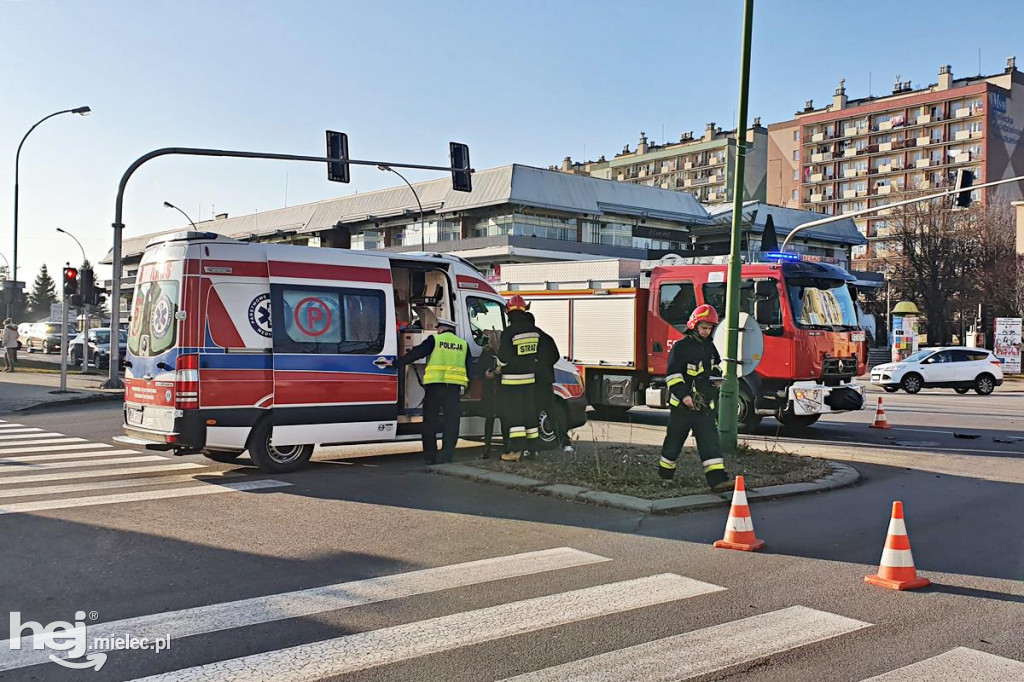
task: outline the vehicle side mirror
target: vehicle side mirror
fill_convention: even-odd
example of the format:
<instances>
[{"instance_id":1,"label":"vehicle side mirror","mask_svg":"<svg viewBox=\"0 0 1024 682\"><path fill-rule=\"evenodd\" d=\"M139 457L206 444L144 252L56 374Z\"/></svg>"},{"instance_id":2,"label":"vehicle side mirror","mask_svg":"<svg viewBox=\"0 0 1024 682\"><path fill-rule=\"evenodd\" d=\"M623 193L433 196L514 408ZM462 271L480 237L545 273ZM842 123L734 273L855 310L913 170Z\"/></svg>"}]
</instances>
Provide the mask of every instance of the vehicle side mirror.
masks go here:
<instances>
[{"instance_id":1,"label":"vehicle side mirror","mask_svg":"<svg viewBox=\"0 0 1024 682\"><path fill-rule=\"evenodd\" d=\"M777 285L775 280L759 280L754 282L754 292L757 297L770 297L777 293Z\"/></svg>"},{"instance_id":2,"label":"vehicle side mirror","mask_svg":"<svg viewBox=\"0 0 1024 682\"><path fill-rule=\"evenodd\" d=\"M756 321L759 325L768 326L774 325L778 323L771 301L759 299L754 302L754 316Z\"/></svg>"}]
</instances>

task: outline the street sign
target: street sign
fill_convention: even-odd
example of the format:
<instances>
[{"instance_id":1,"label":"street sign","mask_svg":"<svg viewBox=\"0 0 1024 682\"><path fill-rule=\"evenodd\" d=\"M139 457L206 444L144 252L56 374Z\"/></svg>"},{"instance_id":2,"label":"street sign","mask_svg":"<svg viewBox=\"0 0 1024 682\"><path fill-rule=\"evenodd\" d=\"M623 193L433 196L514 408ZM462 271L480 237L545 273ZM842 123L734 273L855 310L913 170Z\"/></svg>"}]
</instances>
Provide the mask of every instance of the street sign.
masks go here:
<instances>
[{"instance_id":1,"label":"street sign","mask_svg":"<svg viewBox=\"0 0 1024 682\"><path fill-rule=\"evenodd\" d=\"M754 372L762 359L764 351L764 343L763 336L760 326L750 314L741 311L739 319L739 362L737 376L745 376ZM713 341L723 360L727 358L726 350L727 324L720 324L716 327L713 337Z\"/></svg>"}]
</instances>

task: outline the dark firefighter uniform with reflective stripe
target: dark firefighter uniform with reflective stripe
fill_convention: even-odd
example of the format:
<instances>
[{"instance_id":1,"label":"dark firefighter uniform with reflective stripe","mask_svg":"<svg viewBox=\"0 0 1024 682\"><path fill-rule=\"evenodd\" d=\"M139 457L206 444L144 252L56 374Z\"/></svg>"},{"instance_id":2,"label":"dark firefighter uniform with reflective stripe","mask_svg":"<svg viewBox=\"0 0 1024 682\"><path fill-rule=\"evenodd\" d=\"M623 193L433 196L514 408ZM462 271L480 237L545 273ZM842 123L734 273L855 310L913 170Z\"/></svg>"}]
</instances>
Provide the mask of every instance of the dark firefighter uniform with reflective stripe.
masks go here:
<instances>
[{"instance_id":1,"label":"dark firefighter uniform with reflective stripe","mask_svg":"<svg viewBox=\"0 0 1024 682\"><path fill-rule=\"evenodd\" d=\"M434 464L438 462L436 434L442 432L442 446L440 461L451 462L459 435L461 413L460 396L462 391L468 384L470 360L467 342L450 331L445 331L428 337L401 357L396 364L400 367L429 356L424 375L423 423L422 438L424 456L427 464Z\"/></svg>"},{"instance_id":2,"label":"dark firefighter uniform with reflective stripe","mask_svg":"<svg viewBox=\"0 0 1024 682\"><path fill-rule=\"evenodd\" d=\"M501 333L498 358L502 366L500 384L498 392L502 426L509 450L513 453L531 449L539 436L537 411L535 403L535 389L540 331L519 311L509 311L510 326Z\"/></svg>"},{"instance_id":3,"label":"dark firefighter uniform with reflective stripe","mask_svg":"<svg viewBox=\"0 0 1024 682\"><path fill-rule=\"evenodd\" d=\"M717 423L717 409L718 389L710 378L721 374L719 367L721 359L711 339L703 339L696 330L689 330L673 347L669 357L666 381L669 389L670 419L659 465L659 475L667 480L673 477L683 445L691 430L694 434L707 483L711 487L728 479L721 453ZM687 407L682 401L688 396L693 400L693 408Z\"/></svg>"}]
</instances>

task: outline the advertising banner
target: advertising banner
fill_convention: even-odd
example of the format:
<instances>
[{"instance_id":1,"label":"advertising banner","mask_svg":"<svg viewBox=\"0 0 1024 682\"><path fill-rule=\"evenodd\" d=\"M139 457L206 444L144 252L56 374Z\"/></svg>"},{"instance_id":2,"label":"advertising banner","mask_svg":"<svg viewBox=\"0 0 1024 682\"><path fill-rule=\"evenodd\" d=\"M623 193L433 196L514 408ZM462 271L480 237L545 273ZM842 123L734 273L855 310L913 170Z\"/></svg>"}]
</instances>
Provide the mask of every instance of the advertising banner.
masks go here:
<instances>
[{"instance_id":1,"label":"advertising banner","mask_svg":"<svg viewBox=\"0 0 1024 682\"><path fill-rule=\"evenodd\" d=\"M1007 374L1021 374L1022 323L1022 318L995 318L994 353L1003 363L1003 371Z\"/></svg>"}]
</instances>

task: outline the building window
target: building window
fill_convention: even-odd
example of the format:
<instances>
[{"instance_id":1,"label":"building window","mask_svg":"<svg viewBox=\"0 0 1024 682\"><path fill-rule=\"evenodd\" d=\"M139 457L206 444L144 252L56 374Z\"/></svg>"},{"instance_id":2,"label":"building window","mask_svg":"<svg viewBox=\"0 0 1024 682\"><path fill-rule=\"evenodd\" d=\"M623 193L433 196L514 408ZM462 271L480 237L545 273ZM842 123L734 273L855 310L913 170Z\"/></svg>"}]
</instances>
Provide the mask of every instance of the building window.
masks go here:
<instances>
[{"instance_id":1,"label":"building window","mask_svg":"<svg viewBox=\"0 0 1024 682\"><path fill-rule=\"evenodd\" d=\"M350 248L354 250L366 250L381 249L385 248L384 238L382 230L365 230L361 233L353 234L351 238L351 244Z\"/></svg>"},{"instance_id":2,"label":"building window","mask_svg":"<svg viewBox=\"0 0 1024 682\"><path fill-rule=\"evenodd\" d=\"M791 196L791 200L794 202L798 202L799 196L799 190L797 189L793 189L792 192Z\"/></svg>"},{"instance_id":3,"label":"building window","mask_svg":"<svg viewBox=\"0 0 1024 682\"><path fill-rule=\"evenodd\" d=\"M793 174L793 181L799 181L800 178L799 173L799 169L794 169Z\"/></svg>"},{"instance_id":4,"label":"building window","mask_svg":"<svg viewBox=\"0 0 1024 682\"><path fill-rule=\"evenodd\" d=\"M583 226L583 242L589 243L633 247L632 226L627 224L614 222L606 222L584 221Z\"/></svg>"},{"instance_id":5,"label":"building window","mask_svg":"<svg viewBox=\"0 0 1024 682\"><path fill-rule=\"evenodd\" d=\"M799 129L797 129L793 131L793 140L795 141L799 141L800 139L800 133Z\"/></svg>"},{"instance_id":6,"label":"building window","mask_svg":"<svg viewBox=\"0 0 1024 682\"><path fill-rule=\"evenodd\" d=\"M792 157L794 161L799 161L800 157L800 153L799 149L793 151L793 153Z\"/></svg>"},{"instance_id":7,"label":"building window","mask_svg":"<svg viewBox=\"0 0 1024 682\"><path fill-rule=\"evenodd\" d=\"M519 236L529 236L548 239L568 241L577 241L577 222L575 218L566 218L551 216L541 216L515 213L488 217L478 220L472 231L473 236L477 237L514 235Z\"/></svg>"}]
</instances>

